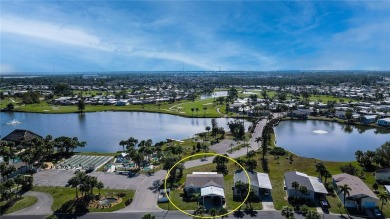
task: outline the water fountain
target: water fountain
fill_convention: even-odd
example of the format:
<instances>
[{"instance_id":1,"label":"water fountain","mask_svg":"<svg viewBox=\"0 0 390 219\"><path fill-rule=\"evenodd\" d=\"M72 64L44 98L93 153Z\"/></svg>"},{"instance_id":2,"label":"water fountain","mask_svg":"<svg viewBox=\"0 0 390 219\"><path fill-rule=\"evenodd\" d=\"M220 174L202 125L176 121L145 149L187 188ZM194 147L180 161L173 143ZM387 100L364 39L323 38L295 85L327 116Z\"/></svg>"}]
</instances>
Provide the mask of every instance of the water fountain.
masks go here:
<instances>
[{"instance_id":1,"label":"water fountain","mask_svg":"<svg viewBox=\"0 0 390 219\"><path fill-rule=\"evenodd\" d=\"M17 125L21 123L19 120L18 122L15 118L9 122L5 123L8 125L12 125L13 126Z\"/></svg>"},{"instance_id":2,"label":"water fountain","mask_svg":"<svg viewBox=\"0 0 390 219\"><path fill-rule=\"evenodd\" d=\"M313 133L318 134L327 134L328 132L324 130L314 130Z\"/></svg>"}]
</instances>

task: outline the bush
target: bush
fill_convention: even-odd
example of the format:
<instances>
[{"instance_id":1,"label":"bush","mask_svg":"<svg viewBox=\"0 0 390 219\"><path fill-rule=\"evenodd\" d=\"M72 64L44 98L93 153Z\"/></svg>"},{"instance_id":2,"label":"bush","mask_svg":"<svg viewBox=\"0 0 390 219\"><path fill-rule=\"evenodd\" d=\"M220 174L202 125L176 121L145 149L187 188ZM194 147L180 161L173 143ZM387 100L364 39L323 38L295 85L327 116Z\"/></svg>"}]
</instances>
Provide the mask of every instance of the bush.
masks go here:
<instances>
[{"instance_id":1,"label":"bush","mask_svg":"<svg viewBox=\"0 0 390 219\"><path fill-rule=\"evenodd\" d=\"M42 169L44 169L48 168L48 165L45 163L44 162L41 166Z\"/></svg>"},{"instance_id":2,"label":"bush","mask_svg":"<svg viewBox=\"0 0 390 219\"><path fill-rule=\"evenodd\" d=\"M127 201L126 199L125 205L127 206L131 204L132 203L132 199L128 199Z\"/></svg>"},{"instance_id":3,"label":"bush","mask_svg":"<svg viewBox=\"0 0 390 219\"><path fill-rule=\"evenodd\" d=\"M126 194L124 193L119 193L118 196L122 198L126 196Z\"/></svg>"},{"instance_id":4,"label":"bush","mask_svg":"<svg viewBox=\"0 0 390 219\"><path fill-rule=\"evenodd\" d=\"M300 211L303 216L305 216L309 210L309 207L306 205L304 205L300 207Z\"/></svg>"},{"instance_id":5,"label":"bush","mask_svg":"<svg viewBox=\"0 0 390 219\"><path fill-rule=\"evenodd\" d=\"M286 153L285 149L281 147L274 147L269 153L272 155L284 156Z\"/></svg>"}]
</instances>

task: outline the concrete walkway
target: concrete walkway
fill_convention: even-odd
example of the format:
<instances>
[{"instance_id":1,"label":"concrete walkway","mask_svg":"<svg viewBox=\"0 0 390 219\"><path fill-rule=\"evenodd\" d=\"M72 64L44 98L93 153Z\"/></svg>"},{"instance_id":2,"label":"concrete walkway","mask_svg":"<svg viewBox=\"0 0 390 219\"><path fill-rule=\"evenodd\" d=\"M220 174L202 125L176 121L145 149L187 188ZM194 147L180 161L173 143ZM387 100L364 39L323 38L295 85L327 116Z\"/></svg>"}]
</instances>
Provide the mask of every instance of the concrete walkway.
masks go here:
<instances>
[{"instance_id":1,"label":"concrete walkway","mask_svg":"<svg viewBox=\"0 0 390 219\"><path fill-rule=\"evenodd\" d=\"M22 196L33 196L37 198L39 200L35 204L31 206L12 213L8 215L49 215L53 213L51 209L52 203L53 205L53 200L52 196L46 193L40 192L30 191L26 193Z\"/></svg>"},{"instance_id":2,"label":"concrete walkway","mask_svg":"<svg viewBox=\"0 0 390 219\"><path fill-rule=\"evenodd\" d=\"M272 197L270 196L266 197L264 197L262 198L262 202L263 210L275 210L275 209Z\"/></svg>"}]
</instances>

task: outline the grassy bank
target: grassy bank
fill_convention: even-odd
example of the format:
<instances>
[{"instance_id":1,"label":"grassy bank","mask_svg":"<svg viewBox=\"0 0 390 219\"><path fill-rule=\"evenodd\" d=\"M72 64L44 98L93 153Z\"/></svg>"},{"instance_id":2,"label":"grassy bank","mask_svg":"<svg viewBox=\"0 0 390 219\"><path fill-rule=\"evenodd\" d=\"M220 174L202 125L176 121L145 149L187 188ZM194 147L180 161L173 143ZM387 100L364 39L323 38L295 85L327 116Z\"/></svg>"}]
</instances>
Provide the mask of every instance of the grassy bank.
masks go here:
<instances>
[{"instance_id":1,"label":"grassy bank","mask_svg":"<svg viewBox=\"0 0 390 219\"><path fill-rule=\"evenodd\" d=\"M0 202L0 215L7 214L20 210L26 208L35 204L38 200L36 197L32 196L23 196L22 199L21 199L17 201L11 206L7 206L7 201L4 201Z\"/></svg>"},{"instance_id":2,"label":"grassy bank","mask_svg":"<svg viewBox=\"0 0 390 219\"><path fill-rule=\"evenodd\" d=\"M34 186L33 190L36 191L48 193L53 197L54 201L51 207L54 212L73 213L79 213L76 208L74 203L75 199L75 188L58 187ZM127 194L122 198L122 202L110 208L99 209L93 208L88 209L89 212L110 212L115 211L121 209L125 207L125 200L132 199L134 196L135 191L128 190L104 189L102 189L100 193L104 196L108 196L113 193L117 194L122 193ZM94 194L98 194L98 190L94 188Z\"/></svg>"},{"instance_id":3,"label":"grassy bank","mask_svg":"<svg viewBox=\"0 0 390 219\"><path fill-rule=\"evenodd\" d=\"M121 106L109 105L85 105L85 112L119 111L151 112L178 115L188 117L203 118L201 117L216 118L225 116L225 104L220 105L220 104L213 102L213 99L201 100L189 101L185 100L173 103L161 103L161 105L153 104L145 104ZM78 109L76 105L52 105L43 101L37 104L20 104L21 100L16 98L2 99L0 103L0 108L5 108L8 103L14 103L14 112L22 112L45 113L50 114L73 113L78 113ZM231 113L227 116L233 117L237 114ZM203 110L204 106L208 109ZM197 107L199 111L195 111ZM190 110L194 108L194 111Z\"/></svg>"}]
</instances>

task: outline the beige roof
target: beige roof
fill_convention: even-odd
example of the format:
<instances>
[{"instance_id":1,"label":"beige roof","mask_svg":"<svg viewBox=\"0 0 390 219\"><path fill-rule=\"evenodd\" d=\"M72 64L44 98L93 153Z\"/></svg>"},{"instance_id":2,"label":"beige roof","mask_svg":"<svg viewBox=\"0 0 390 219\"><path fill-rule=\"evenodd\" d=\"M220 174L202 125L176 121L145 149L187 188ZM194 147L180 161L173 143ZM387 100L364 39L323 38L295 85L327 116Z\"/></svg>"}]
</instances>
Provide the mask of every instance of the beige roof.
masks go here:
<instances>
[{"instance_id":1,"label":"beige roof","mask_svg":"<svg viewBox=\"0 0 390 219\"><path fill-rule=\"evenodd\" d=\"M351 191L349 191L350 195L350 197L356 196L357 197L367 196L371 197L375 199L379 199L378 198L368 186L359 178L350 174L342 173L343 174L338 174L333 176L333 179L338 186L347 185L351 188Z\"/></svg>"},{"instance_id":2,"label":"beige roof","mask_svg":"<svg viewBox=\"0 0 390 219\"><path fill-rule=\"evenodd\" d=\"M224 186L224 182L223 175L221 174L200 174L196 173L198 174L189 174L187 175L186 180L185 187L191 186L195 187L200 188L208 186L215 186L223 188Z\"/></svg>"}]
</instances>

